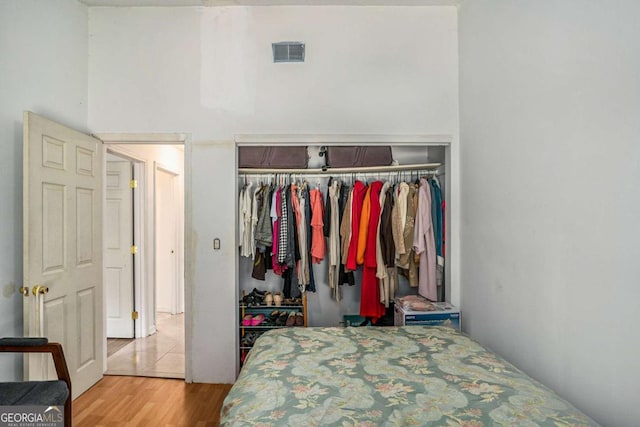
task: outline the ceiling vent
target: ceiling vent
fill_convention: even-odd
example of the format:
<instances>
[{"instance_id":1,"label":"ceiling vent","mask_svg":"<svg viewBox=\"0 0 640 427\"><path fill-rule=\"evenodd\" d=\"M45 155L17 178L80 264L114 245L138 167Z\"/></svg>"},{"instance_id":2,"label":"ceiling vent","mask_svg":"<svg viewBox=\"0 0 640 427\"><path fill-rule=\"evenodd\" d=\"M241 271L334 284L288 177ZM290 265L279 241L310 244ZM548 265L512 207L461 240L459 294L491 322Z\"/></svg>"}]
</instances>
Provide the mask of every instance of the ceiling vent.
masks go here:
<instances>
[{"instance_id":1,"label":"ceiling vent","mask_svg":"<svg viewBox=\"0 0 640 427\"><path fill-rule=\"evenodd\" d=\"M276 43L272 43L273 57L274 63L289 62L304 62L305 56L305 44L298 42L278 42Z\"/></svg>"}]
</instances>

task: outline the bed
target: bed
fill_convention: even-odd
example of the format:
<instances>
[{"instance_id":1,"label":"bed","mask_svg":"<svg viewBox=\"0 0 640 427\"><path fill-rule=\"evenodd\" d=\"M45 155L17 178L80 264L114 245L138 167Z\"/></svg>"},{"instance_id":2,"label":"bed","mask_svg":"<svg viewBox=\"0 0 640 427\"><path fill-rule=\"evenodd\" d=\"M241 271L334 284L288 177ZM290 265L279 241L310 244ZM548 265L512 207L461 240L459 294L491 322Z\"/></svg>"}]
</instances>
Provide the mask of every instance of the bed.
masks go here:
<instances>
[{"instance_id":1,"label":"bed","mask_svg":"<svg viewBox=\"0 0 640 427\"><path fill-rule=\"evenodd\" d=\"M221 426L311 426L322 425L355 426L462 426L469 427L492 426L598 426L594 422L550 390L463 334L449 328L420 326L397 327L289 328L271 330L260 337L249 354L237 380L224 402L221 414Z\"/></svg>"}]
</instances>

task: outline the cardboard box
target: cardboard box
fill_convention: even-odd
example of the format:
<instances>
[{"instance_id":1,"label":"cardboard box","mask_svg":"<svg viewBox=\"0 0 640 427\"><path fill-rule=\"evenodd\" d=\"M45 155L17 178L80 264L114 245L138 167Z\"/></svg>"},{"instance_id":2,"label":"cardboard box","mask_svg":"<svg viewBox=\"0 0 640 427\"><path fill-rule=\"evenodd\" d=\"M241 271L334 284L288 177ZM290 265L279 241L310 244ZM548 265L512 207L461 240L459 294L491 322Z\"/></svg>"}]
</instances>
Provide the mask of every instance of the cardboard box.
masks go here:
<instances>
[{"instance_id":1,"label":"cardboard box","mask_svg":"<svg viewBox=\"0 0 640 427\"><path fill-rule=\"evenodd\" d=\"M429 311L415 311L405 310L401 303L395 302L394 326L420 325L435 326L443 326L450 327L459 331L461 330L461 317L460 310L454 306L448 303L433 303L435 310Z\"/></svg>"}]
</instances>

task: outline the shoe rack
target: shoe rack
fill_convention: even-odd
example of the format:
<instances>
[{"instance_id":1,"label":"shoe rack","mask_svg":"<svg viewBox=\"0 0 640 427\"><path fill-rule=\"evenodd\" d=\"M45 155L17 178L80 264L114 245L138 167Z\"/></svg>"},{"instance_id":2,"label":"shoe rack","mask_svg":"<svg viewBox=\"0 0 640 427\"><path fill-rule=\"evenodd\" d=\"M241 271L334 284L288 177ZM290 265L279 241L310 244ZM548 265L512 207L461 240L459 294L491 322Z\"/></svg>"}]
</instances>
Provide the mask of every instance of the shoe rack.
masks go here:
<instances>
[{"instance_id":1,"label":"shoe rack","mask_svg":"<svg viewBox=\"0 0 640 427\"><path fill-rule=\"evenodd\" d=\"M240 365L242 365L257 338L265 332L272 329L291 327L307 327L307 302L306 293L296 300L286 300L278 305L273 304L269 305L263 302L250 304L245 303L245 293L243 292L242 298L239 303L239 343Z\"/></svg>"}]
</instances>

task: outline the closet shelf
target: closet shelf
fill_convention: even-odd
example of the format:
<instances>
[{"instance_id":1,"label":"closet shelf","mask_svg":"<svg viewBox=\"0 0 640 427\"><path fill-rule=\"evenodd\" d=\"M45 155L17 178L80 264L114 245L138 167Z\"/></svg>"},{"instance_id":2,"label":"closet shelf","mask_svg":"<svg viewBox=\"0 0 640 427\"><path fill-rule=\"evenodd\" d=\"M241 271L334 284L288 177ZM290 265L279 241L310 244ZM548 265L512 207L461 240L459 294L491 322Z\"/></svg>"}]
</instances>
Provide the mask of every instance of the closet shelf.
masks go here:
<instances>
[{"instance_id":1,"label":"closet shelf","mask_svg":"<svg viewBox=\"0 0 640 427\"><path fill-rule=\"evenodd\" d=\"M303 168L287 169L270 169L248 168L238 168L238 174L299 174L329 176L339 174L350 174L378 172L392 172L430 170L437 170L442 164L440 163L425 163L421 164L399 165L367 167L337 168L329 168L307 169Z\"/></svg>"}]
</instances>

